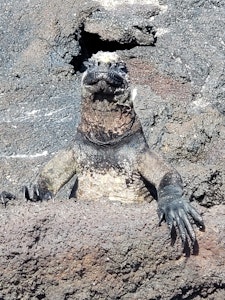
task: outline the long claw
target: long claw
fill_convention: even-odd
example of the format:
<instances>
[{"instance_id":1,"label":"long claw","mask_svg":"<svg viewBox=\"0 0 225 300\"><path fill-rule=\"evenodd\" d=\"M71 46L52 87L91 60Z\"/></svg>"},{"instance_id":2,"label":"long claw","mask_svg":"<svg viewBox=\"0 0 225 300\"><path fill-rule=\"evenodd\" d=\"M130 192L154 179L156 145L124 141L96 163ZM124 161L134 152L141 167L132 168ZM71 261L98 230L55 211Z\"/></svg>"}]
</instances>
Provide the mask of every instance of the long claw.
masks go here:
<instances>
[{"instance_id":1,"label":"long claw","mask_svg":"<svg viewBox=\"0 0 225 300\"><path fill-rule=\"evenodd\" d=\"M42 200L40 196L39 190L37 186L35 185L34 184L33 191L33 201L37 201Z\"/></svg>"},{"instance_id":2,"label":"long claw","mask_svg":"<svg viewBox=\"0 0 225 300\"><path fill-rule=\"evenodd\" d=\"M193 206L189 205L188 206L187 211L189 215L193 218L196 224L200 229L201 230L205 231L203 230L205 230L205 226L203 220L201 216Z\"/></svg>"},{"instance_id":3,"label":"long claw","mask_svg":"<svg viewBox=\"0 0 225 300\"><path fill-rule=\"evenodd\" d=\"M182 218L181 219L179 215L176 215L175 218L176 222L180 235L182 242L183 248L187 242L187 231L186 231L184 222Z\"/></svg>"},{"instance_id":4,"label":"long claw","mask_svg":"<svg viewBox=\"0 0 225 300\"><path fill-rule=\"evenodd\" d=\"M8 192L4 191L0 194L0 197L2 204L6 207L8 201L16 199L16 196Z\"/></svg>"},{"instance_id":5,"label":"long claw","mask_svg":"<svg viewBox=\"0 0 225 300\"><path fill-rule=\"evenodd\" d=\"M165 220L169 228L171 237L171 244L173 245L175 241L177 236L178 231L182 242L183 250L188 256L190 252L189 241L191 242L192 250L197 249L196 245L197 245L196 235L194 229L192 226L191 218L200 228L200 229L204 230L205 226L202 218L195 208L190 205L190 203L185 200L182 196L174 199L168 199L165 195L165 199L160 199L159 203L158 212L160 219L160 225L163 220Z\"/></svg>"},{"instance_id":6,"label":"long claw","mask_svg":"<svg viewBox=\"0 0 225 300\"><path fill-rule=\"evenodd\" d=\"M27 186L24 186L22 190L23 190L24 196L26 200L35 202L45 200L49 200L53 198L53 196L51 192L50 191L46 191L44 192L36 185L34 185L33 188L33 197L31 197L31 194Z\"/></svg>"},{"instance_id":7,"label":"long claw","mask_svg":"<svg viewBox=\"0 0 225 300\"><path fill-rule=\"evenodd\" d=\"M188 218L187 215L183 209L180 213L180 217L182 218L183 222L189 236L190 236L192 243L192 244L195 243L196 239L196 237L193 227L192 227Z\"/></svg>"},{"instance_id":8,"label":"long claw","mask_svg":"<svg viewBox=\"0 0 225 300\"><path fill-rule=\"evenodd\" d=\"M38 189L36 186L33 186L33 197L31 197L31 194L28 187L26 186L25 185L22 189L22 190L24 194L25 199L28 201L30 201L35 202L40 200Z\"/></svg>"},{"instance_id":9,"label":"long claw","mask_svg":"<svg viewBox=\"0 0 225 300\"><path fill-rule=\"evenodd\" d=\"M22 190L24 194L25 199L28 200L32 200L30 196L29 190L27 186L24 186L22 189Z\"/></svg>"},{"instance_id":10,"label":"long claw","mask_svg":"<svg viewBox=\"0 0 225 300\"><path fill-rule=\"evenodd\" d=\"M161 211L159 213L158 211L159 221L159 225L160 227L163 221L164 221L165 217L164 213Z\"/></svg>"},{"instance_id":11,"label":"long claw","mask_svg":"<svg viewBox=\"0 0 225 300\"><path fill-rule=\"evenodd\" d=\"M165 214L165 219L168 226L170 230L170 232L171 232L174 226L174 220L175 216L173 212L172 211L169 213Z\"/></svg>"}]
</instances>

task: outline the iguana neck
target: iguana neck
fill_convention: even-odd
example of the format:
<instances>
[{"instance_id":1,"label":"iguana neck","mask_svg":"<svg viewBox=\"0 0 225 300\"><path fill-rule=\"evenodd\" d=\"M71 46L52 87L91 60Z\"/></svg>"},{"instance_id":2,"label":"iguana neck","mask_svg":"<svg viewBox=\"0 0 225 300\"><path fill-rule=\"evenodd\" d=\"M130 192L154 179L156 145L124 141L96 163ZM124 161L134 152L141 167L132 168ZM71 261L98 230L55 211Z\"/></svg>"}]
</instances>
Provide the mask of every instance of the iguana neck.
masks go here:
<instances>
[{"instance_id":1,"label":"iguana neck","mask_svg":"<svg viewBox=\"0 0 225 300\"><path fill-rule=\"evenodd\" d=\"M90 141L96 144L101 145L110 145L119 143L122 140L140 130L141 130L141 126L139 121L132 106L128 106L121 104L116 103L105 100L90 101L84 99L83 104L82 102L81 120L78 130Z\"/></svg>"}]
</instances>

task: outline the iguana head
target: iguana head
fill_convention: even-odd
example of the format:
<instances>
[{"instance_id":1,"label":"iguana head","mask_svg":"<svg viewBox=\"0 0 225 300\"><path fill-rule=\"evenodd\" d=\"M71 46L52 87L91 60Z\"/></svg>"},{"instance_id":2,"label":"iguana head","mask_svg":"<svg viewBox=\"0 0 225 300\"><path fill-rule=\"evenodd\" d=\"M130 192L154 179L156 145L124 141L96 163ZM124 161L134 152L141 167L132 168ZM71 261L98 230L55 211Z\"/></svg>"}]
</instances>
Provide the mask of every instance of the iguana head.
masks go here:
<instances>
[{"instance_id":1,"label":"iguana head","mask_svg":"<svg viewBox=\"0 0 225 300\"><path fill-rule=\"evenodd\" d=\"M135 96L135 92L131 92L126 65L115 52L106 52L100 51L93 55L86 63L87 68L82 77L82 98L81 121L78 129L88 140L97 145L112 145L117 144L141 128L133 107L133 97Z\"/></svg>"},{"instance_id":2,"label":"iguana head","mask_svg":"<svg viewBox=\"0 0 225 300\"><path fill-rule=\"evenodd\" d=\"M94 101L100 101L107 100L108 102L112 102L126 105L130 106L130 95L129 80L128 73L126 65L120 58L118 54L114 52L106 52L100 51L93 55L85 64L87 68L83 75L82 80L82 94L84 98L89 97Z\"/></svg>"}]
</instances>

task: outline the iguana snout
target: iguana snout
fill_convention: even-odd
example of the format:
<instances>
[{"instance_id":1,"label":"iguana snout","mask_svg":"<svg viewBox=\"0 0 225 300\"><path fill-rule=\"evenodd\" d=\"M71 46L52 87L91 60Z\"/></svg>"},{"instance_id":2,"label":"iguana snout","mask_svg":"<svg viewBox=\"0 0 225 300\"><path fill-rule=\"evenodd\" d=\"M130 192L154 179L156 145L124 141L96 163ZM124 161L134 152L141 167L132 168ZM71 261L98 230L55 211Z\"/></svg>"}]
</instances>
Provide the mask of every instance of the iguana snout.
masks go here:
<instances>
[{"instance_id":1,"label":"iguana snout","mask_svg":"<svg viewBox=\"0 0 225 300\"><path fill-rule=\"evenodd\" d=\"M85 88L90 90L90 92L110 94L115 94L118 89L118 92L127 88L128 86L128 78L127 69L125 64L115 52L104 52L100 51L93 55L85 64L87 68L83 76L82 80L82 84Z\"/></svg>"}]
</instances>

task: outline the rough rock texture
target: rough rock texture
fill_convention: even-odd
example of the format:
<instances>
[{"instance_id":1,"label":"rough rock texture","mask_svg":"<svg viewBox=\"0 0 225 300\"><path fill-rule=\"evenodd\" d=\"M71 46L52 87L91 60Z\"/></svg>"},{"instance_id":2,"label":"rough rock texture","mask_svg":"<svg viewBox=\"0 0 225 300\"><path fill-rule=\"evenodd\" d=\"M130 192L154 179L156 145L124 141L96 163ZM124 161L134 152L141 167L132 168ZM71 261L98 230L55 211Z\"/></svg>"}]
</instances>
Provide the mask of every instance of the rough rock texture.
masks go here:
<instances>
[{"instance_id":1,"label":"rough rock texture","mask_svg":"<svg viewBox=\"0 0 225 300\"><path fill-rule=\"evenodd\" d=\"M166 226L157 227L156 203L140 205L124 205L107 201L95 202L75 202L71 200L33 204L21 203L1 211L2 230L0 234L1 248L1 263L0 298L5 300L12 299L141 299L201 299L223 299L224 291L224 262L225 256L224 249L225 243L224 224L223 220L225 211L224 207L215 206L210 210L205 210L204 216L207 224L207 232L198 232L199 254L187 258L181 255L181 249L178 242L173 248L169 244L169 238Z\"/></svg>"},{"instance_id":2,"label":"rough rock texture","mask_svg":"<svg viewBox=\"0 0 225 300\"><path fill-rule=\"evenodd\" d=\"M0 234L1 245L0 258L0 299L198 299L224 299L225 219L224 195L225 191L225 130L224 126L225 66L225 13L223 0L187 1L178 0L168 1L144 0L142 5L134 4L140 1L88 1L56 0L50 3L41 0L21 1L10 0L0 2L0 33L1 41L0 64L0 119L1 141L0 148L1 190L8 190L17 194L18 199L0 208L1 225ZM80 82L84 60L98 50L117 51L128 64L132 82L139 88L135 106L143 125L149 144L177 168L183 177L187 195L200 204L206 226L206 233L198 232L199 250L195 249L195 255L182 257L179 242L171 248L166 226L157 227L156 204L126 205L108 202L106 198L101 202L67 200L70 188L70 183L60 192L55 202L41 203L26 203L19 192L23 185L34 181L41 167L55 152L71 143L79 120Z\"/></svg>"}]
</instances>

